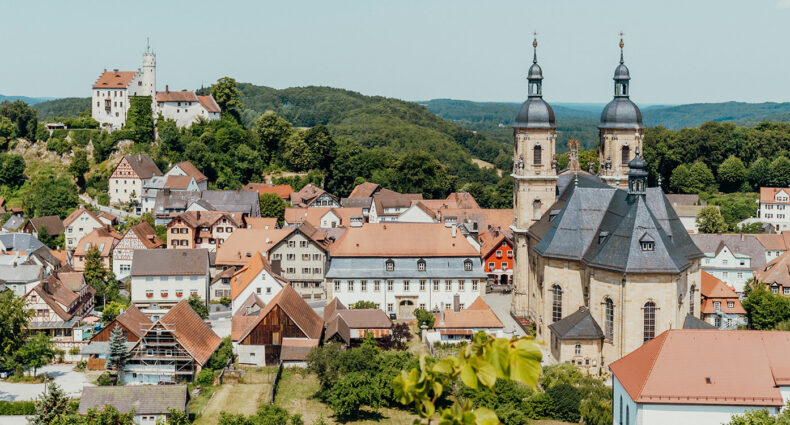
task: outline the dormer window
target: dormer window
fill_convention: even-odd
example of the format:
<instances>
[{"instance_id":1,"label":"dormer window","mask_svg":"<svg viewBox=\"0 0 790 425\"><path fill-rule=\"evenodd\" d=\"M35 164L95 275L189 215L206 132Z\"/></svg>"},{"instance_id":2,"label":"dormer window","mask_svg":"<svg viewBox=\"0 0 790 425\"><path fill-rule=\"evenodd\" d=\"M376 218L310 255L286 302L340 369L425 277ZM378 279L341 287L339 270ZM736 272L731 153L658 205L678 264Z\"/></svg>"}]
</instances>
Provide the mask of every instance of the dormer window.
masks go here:
<instances>
[{"instance_id":1,"label":"dormer window","mask_svg":"<svg viewBox=\"0 0 790 425\"><path fill-rule=\"evenodd\" d=\"M655 249L655 242L654 240L649 234L645 233L640 240L640 246L642 251L654 251Z\"/></svg>"},{"instance_id":2,"label":"dormer window","mask_svg":"<svg viewBox=\"0 0 790 425\"><path fill-rule=\"evenodd\" d=\"M467 271L472 271L473 269L473 264L471 260L470 259L466 259L464 262L464 270Z\"/></svg>"},{"instance_id":3,"label":"dormer window","mask_svg":"<svg viewBox=\"0 0 790 425\"><path fill-rule=\"evenodd\" d=\"M394 262L392 259L388 259L385 264L386 270L387 271L394 271Z\"/></svg>"},{"instance_id":4,"label":"dormer window","mask_svg":"<svg viewBox=\"0 0 790 425\"><path fill-rule=\"evenodd\" d=\"M425 260L420 259L417 263L417 270L421 272L426 271L426 264Z\"/></svg>"},{"instance_id":5,"label":"dormer window","mask_svg":"<svg viewBox=\"0 0 790 425\"><path fill-rule=\"evenodd\" d=\"M598 238L598 244L601 245L605 241L609 234L609 232L603 231L599 233Z\"/></svg>"}]
</instances>

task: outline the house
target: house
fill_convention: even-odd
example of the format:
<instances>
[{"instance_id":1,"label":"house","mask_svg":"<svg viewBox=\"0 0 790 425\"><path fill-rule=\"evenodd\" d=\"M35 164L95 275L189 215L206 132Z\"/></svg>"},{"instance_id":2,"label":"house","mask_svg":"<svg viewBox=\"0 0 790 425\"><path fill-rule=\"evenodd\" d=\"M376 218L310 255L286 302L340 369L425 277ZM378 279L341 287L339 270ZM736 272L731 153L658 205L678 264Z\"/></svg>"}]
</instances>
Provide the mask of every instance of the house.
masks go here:
<instances>
[{"instance_id":1,"label":"house","mask_svg":"<svg viewBox=\"0 0 790 425\"><path fill-rule=\"evenodd\" d=\"M247 319L247 326L236 335L236 347L239 363L261 366L266 365L277 365L282 359L282 355L286 355L286 360L290 362L303 362L310 348L317 346L323 331L323 320L302 298L291 286L284 286L259 313L254 319ZM251 317L249 316L232 316L238 321L237 317Z\"/></svg>"},{"instance_id":2,"label":"house","mask_svg":"<svg viewBox=\"0 0 790 425\"><path fill-rule=\"evenodd\" d=\"M5 289L11 290L15 296L20 297L24 296L37 285L45 279L44 269L41 265L35 264L28 265L20 264L9 264L11 265L0 264L0 281Z\"/></svg>"},{"instance_id":3,"label":"house","mask_svg":"<svg viewBox=\"0 0 790 425\"><path fill-rule=\"evenodd\" d=\"M243 214L238 212L214 211L188 211L176 215L167 225L167 244L169 248L185 249L204 248L214 252L235 230L245 227Z\"/></svg>"},{"instance_id":4,"label":"house","mask_svg":"<svg viewBox=\"0 0 790 425\"><path fill-rule=\"evenodd\" d=\"M241 213L248 217L261 217L259 198L257 192L253 191L213 190L205 190L201 192L201 199L207 202L217 211L224 211Z\"/></svg>"},{"instance_id":5,"label":"house","mask_svg":"<svg viewBox=\"0 0 790 425\"><path fill-rule=\"evenodd\" d=\"M155 318L161 316L179 302L190 297L198 297L208 304L209 298L209 257L207 249L159 250L144 249L135 251L133 256L131 272L131 302L145 313Z\"/></svg>"},{"instance_id":6,"label":"house","mask_svg":"<svg viewBox=\"0 0 790 425\"><path fill-rule=\"evenodd\" d=\"M246 228L251 229L276 229L280 227L277 218L273 217L249 217L245 219Z\"/></svg>"},{"instance_id":7,"label":"house","mask_svg":"<svg viewBox=\"0 0 790 425\"><path fill-rule=\"evenodd\" d=\"M438 199L422 200L421 202L427 207L434 211L438 211L443 209L466 210L477 210L481 208L472 195L467 192L452 192L444 199Z\"/></svg>"},{"instance_id":8,"label":"house","mask_svg":"<svg viewBox=\"0 0 790 425\"><path fill-rule=\"evenodd\" d=\"M351 193L349 194L348 198L353 198L357 199L362 198L371 198L375 195L381 192L382 190L386 191L388 190L383 188L379 184L370 182L364 182L355 186Z\"/></svg>"},{"instance_id":9,"label":"house","mask_svg":"<svg viewBox=\"0 0 790 425\"><path fill-rule=\"evenodd\" d=\"M761 222L773 225L776 232L780 232L786 230L790 230L790 188L761 187L760 192L758 212L758 218Z\"/></svg>"},{"instance_id":10,"label":"house","mask_svg":"<svg viewBox=\"0 0 790 425\"><path fill-rule=\"evenodd\" d=\"M153 209L156 225L167 225L174 215L185 212L192 204L201 202L201 192L170 191L162 189L156 192ZM205 203L204 210L214 210L213 206Z\"/></svg>"},{"instance_id":11,"label":"house","mask_svg":"<svg viewBox=\"0 0 790 425\"><path fill-rule=\"evenodd\" d=\"M457 296L452 307L435 313L434 330L426 333L426 338L432 344L437 342L448 343L454 343L462 341L471 341L476 332L482 332L498 338L504 337L504 325L485 302L482 297L478 297L468 308L463 309L459 301L461 296Z\"/></svg>"},{"instance_id":12,"label":"house","mask_svg":"<svg viewBox=\"0 0 790 425\"><path fill-rule=\"evenodd\" d=\"M392 323L384 311L377 309L348 309L335 297L324 309L325 330L323 341L338 341L349 347L358 345L369 335L376 339L380 339L392 334Z\"/></svg>"},{"instance_id":13,"label":"house","mask_svg":"<svg viewBox=\"0 0 790 425\"><path fill-rule=\"evenodd\" d=\"M156 103L156 113L160 113L166 119L175 121L179 128L189 127L199 119L212 120L220 119L221 111L212 95L204 96L197 96L194 92L185 90L179 91L170 91L166 84L165 91L156 93L155 99Z\"/></svg>"},{"instance_id":14,"label":"house","mask_svg":"<svg viewBox=\"0 0 790 425\"><path fill-rule=\"evenodd\" d=\"M790 247L790 230L786 231L783 231L779 233L767 234L756 234L755 237L762 246L765 251L765 258L766 263L769 262L788 251L788 247Z\"/></svg>"},{"instance_id":15,"label":"house","mask_svg":"<svg viewBox=\"0 0 790 425\"><path fill-rule=\"evenodd\" d=\"M369 223L392 222L398 221L400 215L412 206L412 201L418 200L419 201L423 200L422 194L404 194L384 189L372 196L373 200L368 216ZM426 222L424 219L422 222Z\"/></svg>"},{"instance_id":16,"label":"house","mask_svg":"<svg viewBox=\"0 0 790 425\"><path fill-rule=\"evenodd\" d=\"M166 177L173 176L185 176L192 177L197 184L199 189L197 190L207 190L208 178L189 161L182 161L172 166L172 167L165 175Z\"/></svg>"},{"instance_id":17,"label":"house","mask_svg":"<svg viewBox=\"0 0 790 425\"><path fill-rule=\"evenodd\" d=\"M230 267L221 271L212 277L210 285L210 292L212 300L219 300L224 297L231 298L232 294L231 287L231 280L237 269L234 267Z\"/></svg>"},{"instance_id":18,"label":"house","mask_svg":"<svg viewBox=\"0 0 790 425\"><path fill-rule=\"evenodd\" d=\"M150 385L148 386L85 386L82 390L78 412L82 415L86 415L91 409L100 410L107 406L113 406L121 413L127 413L134 410L134 423L141 425L154 425L160 423L165 423L170 416L172 411L188 412L189 393L186 385L170 385L156 386Z\"/></svg>"},{"instance_id":19,"label":"house","mask_svg":"<svg viewBox=\"0 0 790 425\"><path fill-rule=\"evenodd\" d=\"M462 231L475 236L491 227L498 227L501 229L506 229L510 227L514 220L514 214L513 209L458 209L442 208L436 212L440 221L446 225L456 224Z\"/></svg>"},{"instance_id":20,"label":"house","mask_svg":"<svg viewBox=\"0 0 790 425\"><path fill-rule=\"evenodd\" d=\"M24 251L28 252L32 252L45 246L35 236L24 233L6 233L4 234L0 234L0 252L6 255L11 253Z\"/></svg>"},{"instance_id":21,"label":"house","mask_svg":"<svg viewBox=\"0 0 790 425\"><path fill-rule=\"evenodd\" d=\"M738 294L719 279L704 271L701 272L701 291L700 295L701 307L701 319L719 329L729 330L736 329L740 326L747 326L746 312L741 303Z\"/></svg>"},{"instance_id":22,"label":"house","mask_svg":"<svg viewBox=\"0 0 790 425\"><path fill-rule=\"evenodd\" d=\"M87 366L89 370L104 370L112 331L117 327L121 330L127 342L128 349L131 350L135 343L141 339L144 334L144 330L149 329L153 322L135 306L131 305L120 313L115 319L104 327L90 339L90 343L82 350L81 354L88 357L88 365Z\"/></svg>"},{"instance_id":23,"label":"house","mask_svg":"<svg viewBox=\"0 0 790 425\"><path fill-rule=\"evenodd\" d=\"M74 250L81 239L94 230L105 226L103 220L94 212L87 209L83 206L81 206L73 212L62 222L65 229L65 248L68 250Z\"/></svg>"},{"instance_id":24,"label":"house","mask_svg":"<svg viewBox=\"0 0 790 425\"><path fill-rule=\"evenodd\" d=\"M109 71L105 69L92 86L91 107L91 117L99 122L102 128L106 128L110 131L120 129L125 125L131 97L136 96L153 96L155 89L155 55L147 50L143 56L143 70L131 71L120 71L116 69Z\"/></svg>"},{"instance_id":25,"label":"house","mask_svg":"<svg viewBox=\"0 0 790 425\"><path fill-rule=\"evenodd\" d=\"M597 373L599 367L603 361L601 357L605 336L602 330L591 314L589 308L581 306L577 311L548 326L551 333L551 354L556 362L574 364L587 373Z\"/></svg>"},{"instance_id":26,"label":"house","mask_svg":"<svg viewBox=\"0 0 790 425\"><path fill-rule=\"evenodd\" d=\"M232 314L236 314L241 309L242 305L250 296L254 294L266 304L285 286L289 286L289 282L278 274L279 270L275 270L262 256L259 252L255 252L243 267L234 273L230 281L232 305Z\"/></svg>"},{"instance_id":27,"label":"house","mask_svg":"<svg viewBox=\"0 0 790 425\"><path fill-rule=\"evenodd\" d=\"M736 292L743 294L745 283L753 277L752 271L764 265L766 261L765 250L756 237L750 234L693 234L691 238L704 255L700 265L702 269L735 288Z\"/></svg>"},{"instance_id":28,"label":"house","mask_svg":"<svg viewBox=\"0 0 790 425\"><path fill-rule=\"evenodd\" d=\"M86 258L89 252L94 248L99 251L102 264L105 269L111 270L111 260L115 247L121 240L124 237L110 227L102 227L94 230L79 241L79 243L74 251L72 259L72 264L75 270L84 272L86 264Z\"/></svg>"},{"instance_id":29,"label":"house","mask_svg":"<svg viewBox=\"0 0 790 425\"><path fill-rule=\"evenodd\" d=\"M497 227L492 227L487 230L479 234L480 248L480 254L485 272L488 276L488 282L495 284L507 285L512 284L513 268L513 249L512 233L509 231L504 231Z\"/></svg>"},{"instance_id":30,"label":"house","mask_svg":"<svg viewBox=\"0 0 790 425\"><path fill-rule=\"evenodd\" d=\"M299 224L305 222L310 223L313 227L328 228L333 228L342 226L346 227L350 227L354 225L361 225L364 221L363 213L361 208L343 208L321 207L286 207L284 215L284 220L286 224Z\"/></svg>"},{"instance_id":31,"label":"house","mask_svg":"<svg viewBox=\"0 0 790 425\"><path fill-rule=\"evenodd\" d=\"M694 234L699 233L699 228L696 219L700 211L706 206L698 205L678 205L673 207L676 213L684 227L689 233ZM719 211L719 205L714 207Z\"/></svg>"},{"instance_id":32,"label":"house","mask_svg":"<svg viewBox=\"0 0 790 425\"><path fill-rule=\"evenodd\" d=\"M701 200L698 194L665 194L666 198L673 207L682 206L706 206L708 201Z\"/></svg>"},{"instance_id":33,"label":"house","mask_svg":"<svg viewBox=\"0 0 790 425\"><path fill-rule=\"evenodd\" d=\"M452 309L458 295L460 308L471 305L477 297L483 294L486 275L483 271L479 252L461 236L457 234L457 229L437 223L367 223L362 226L350 228L331 246L329 268L326 274L328 297L335 297L347 305L362 301L374 302L387 313L394 313L399 320L407 320L414 317L413 311L418 308L429 310Z\"/></svg>"},{"instance_id":34,"label":"house","mask_svg":"<svg viewBox=\"0 0 790 425\"><path fill-rule=\"evenodd\" d=\"M24 226L27 221L27 219L22 216L18 214L13 214L5 221L0 229L4 233L9 233L22 232Z\"/></svg>"},{"instance_id":35,"label":"house","mask_svg":"<svg viewBox=\"0 0 790 425\"><path fill-rule=\"evenodd\" d=\"M125 155L115 168L112 173L109 180L109 187L108 191L111 205L121 205L134 204L138 214L142 213L143 192L143 188L152 177L162 175L162 173L149 155L145 154Z\"/></svg>"},{"instance_id":36,"label":"house","mask_svg":"<svg viewBox=\"0 0 790 425\"><path fill-rule=\"evenodd\" d=\"M191 382L221 344L221 338L214 333L210 326L199 317L184 298L176 304L161 318L153 319L153 324L143 330L143 334L130 353L130 357L122 378L123 382L129 384L164 384Z\"/></svg>"},{"instance_id":37,"label":"house","mask_svg":"<svg viewBox=\"0 0 790 425\"><path fill-rule=\"evenodd\" d=\"M790 255L786 252L773 260L754 270L754 279L759 282L765 283L767 288L771 290L774 294L781 294L790 298Z\"/></svg>"},{"instance_id":38,"label":"house","mask_svg":"<svg viewBox=\"0 0 790 425\"><path fill-rule=\"evenodd\" d=\"M147 222L143 221L128 229L112 251L112 257L113 271L117 279L125 279L130 274L135 250L156 249L165 248L165 244L157 235L155 229Z\"/></svg>"},{"instance_id":39,"label":"house","mask_svg":"<svg viewBox=\"0 0 790 425\"><path fill-rule=\"evenodd\" d=\"M39 217L28 220L21 231L24 233L33 234L37 239L39 236L39 230L43 228L46 229L47 234L52 237L56 237L62 233L63 233L64 229L63 223L57 215Z\"/></svg>"},{"instance_id":40,"label":"house","mask_svg":"<svg viewBox=\"0 0 790 425\"><path fill-rule=\"evenodd\" d=\"M757 409L765 409L775 414L786 405L790 396L790 361L786 355L790 347L790 335L786 332L704 330L686 330L676 329L666 331L609 366L613 376L613 424L657 425L661 424L718 425L729 422L734 415Z\"/></svg>"},{"instance_id":41,"label":"house","mask_svg":"<svg viewBox=\"0 0 790 425\"><path fill-rule=\"evenodd\" d=\"M268 193L278 195L282 200L289 201L294 189L289 185L277 185L265 183L255 183L251 182L244 186L242 190L249 191L257 191L260 196Z\"/></svg>"},{"instance_id":42,"label":"house","mask_svg":"<svg viewBox=\"0 0 790 425\"><path fill-rule=\"evenodd\" d=\"M297 207L332 207L337 208L341 207L338 198L322 189L310 183L303 187L300 191L292 193L290 196L291 203Z\"/></svg>"}]
</instances>

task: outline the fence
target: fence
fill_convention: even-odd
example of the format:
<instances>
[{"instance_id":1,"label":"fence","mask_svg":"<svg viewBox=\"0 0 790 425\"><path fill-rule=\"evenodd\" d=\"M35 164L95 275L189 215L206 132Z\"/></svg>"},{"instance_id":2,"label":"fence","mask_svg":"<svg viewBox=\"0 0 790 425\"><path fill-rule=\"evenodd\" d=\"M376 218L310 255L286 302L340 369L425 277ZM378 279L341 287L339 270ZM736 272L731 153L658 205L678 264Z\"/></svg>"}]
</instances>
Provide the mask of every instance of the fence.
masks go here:
<instances>
[{"instance_id":1,"label":"fence","mask_svg":"<svg viewBox=\"0 0 790 425\"><path fill-rule=\"evenodd\" d=\"M276 394L278 386L282 373L283 369L283 365L281 361L277 369L276 375L274 376L274 380L270 394L270 397L269 404L272 405L274 404Z\"/></svg>"}]
</instances>

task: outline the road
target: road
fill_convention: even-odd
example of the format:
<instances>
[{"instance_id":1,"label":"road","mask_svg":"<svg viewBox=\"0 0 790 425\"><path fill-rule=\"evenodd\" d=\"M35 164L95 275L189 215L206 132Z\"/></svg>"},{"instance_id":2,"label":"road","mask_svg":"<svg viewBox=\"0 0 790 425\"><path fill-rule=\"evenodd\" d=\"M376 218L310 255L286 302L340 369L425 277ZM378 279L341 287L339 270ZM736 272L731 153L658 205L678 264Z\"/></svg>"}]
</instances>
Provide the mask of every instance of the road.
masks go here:
<instances>
[{"instance_id":1,"label":"road","mask_svg":"<svg viewBox=\"0 0 790 425\"><path fill-rule=\"evenodd\" d=\"M484 300L495 313L500 320L505 326L505 330L506 334L520 336L526 335L510 314L512 294L489 293L483 296Z\"/></svg>"},{"instance_id":2,"label":"road","mask_svg":"<svg viewBox=\"0 0 790 425\"><path fill-rule=\"evenodd\" d=\"M68 396L78 398L81 396L82 388L89 384L87 375L73 370L74 364L56 364L54 365L48 365L38 370L39 374L46 373L53 377L55 381ZM44 390L44 384L34 384L18 383L0 382L0 400L5 401L16 401L35 400Z\"/></svg>"},{"instance_id":3,"label":"road","mask_svg":"<svg viewBox=\"0 0 790 425\"><path fill-rule=\"evenodd\" d=\"M79 195L81 201L92 206L100 211L106 212L114 215L122 219L131 218L135 218L139 217L139 215L118 209L105 206L99 204L94 200L85 194Z\"/></svg>"},{"instance_id":4,"label":"road","mask_svg":"<svg viewBox=\"0 0 790 425\"><path fill-rule=\"evenodd\" d=\"M227 310L216 312L212 311L209 315L209 321L211 322L211 326L214 331L219 337L224 338L231 335L231 312L228 308ZM216 305L211 304L211 308L213 311Z\"/></svg>"}]
</instances>

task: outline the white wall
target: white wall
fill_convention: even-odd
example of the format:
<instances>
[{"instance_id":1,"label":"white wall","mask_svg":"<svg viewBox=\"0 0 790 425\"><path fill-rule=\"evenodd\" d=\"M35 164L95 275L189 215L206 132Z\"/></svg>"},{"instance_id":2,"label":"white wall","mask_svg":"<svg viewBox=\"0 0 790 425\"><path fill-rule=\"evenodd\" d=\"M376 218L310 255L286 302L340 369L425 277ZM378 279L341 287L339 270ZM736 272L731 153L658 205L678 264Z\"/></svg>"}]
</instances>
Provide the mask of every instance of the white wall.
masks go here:
<instances>
[{"instance_id":1,"label":"white wall","mask_svg":"<svg viewBox=\"0 0 790 425\"><path fill-rule=\"evenodd\" d=\"M88 234L99 227L103 227L102 223L96 220L87 213L84 212L74 220L65 230L65 246L67 250L75 250L80 240Z\"/></svg>"},{"instance_id":2,"label":"white wall","mask_svg":"<svg viewBox=\"0 0 790 425\"><path fill-rule=\"evenodd\" d=\"M239 364L249 364L259 366L265 366L265 347L261 345L250 345L236 344Z\"/></svg>"},{"instance_id":3,"label":"white wall","mask_svg":"<svg viewBox=\"0 0 790 425\"><path fill-rule=\"evenodd\" d=\"M210 119L204 107L197 101L191 102L156 102L156 114L161 113L165 119L175 120L178 127L188 127L198 119L198 117L202 116Z\"/></svg>"},{"instance_id":4,"label":"white wall","mask_svg":"<svg viewBox=\"0 0 790 425\"><path fill-rule=\"evenodd\" d=\"M403 211L398 218L399 223L400 222L431 223L436 221L420 208L415 205Z\"/></svg>"},{"instance_id":5,"label":"white wall","mask_svg":"<svg viewBox=\"0 0 790 425\"><path fill-rule=\"evenodd\" d=\"M267 272L263 270L254 278L240 294L239 296L232 300L232 313L234 316L243 303L249 298L251 294L257 294L260 299L267 305L275 295L282 289L282 285ZM257 291L260 287L260 293Z\"/></svg>"},{"instance_id":6,"label":"white wall","mask_svg":"<svg viewBox=\"0 0 790 425\"><path fill-rule=\"evenodd\" d=\"M197 291L197 296L206 301L210 300L207 291L209 280L208 271L205 275L179 276L132 276L131 281L131 301L134 303L145 303L172 304L189 298L192 290ZM161 292L163 289L168 291L168 297L162 297ZM145 296L148 290L154 291L151 297ZM178 289L183 292L181 297L175 296Z\"/></svg>"}]
</instances>

